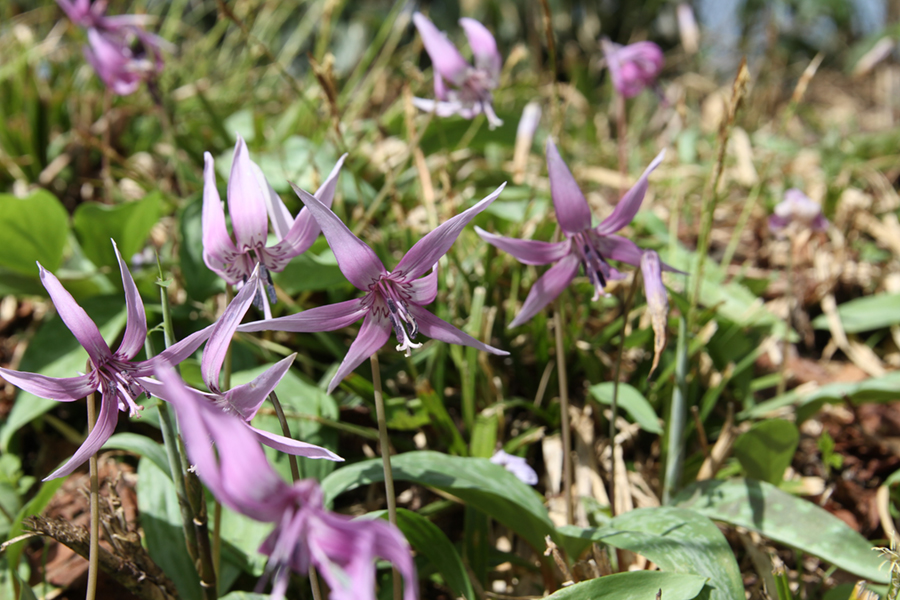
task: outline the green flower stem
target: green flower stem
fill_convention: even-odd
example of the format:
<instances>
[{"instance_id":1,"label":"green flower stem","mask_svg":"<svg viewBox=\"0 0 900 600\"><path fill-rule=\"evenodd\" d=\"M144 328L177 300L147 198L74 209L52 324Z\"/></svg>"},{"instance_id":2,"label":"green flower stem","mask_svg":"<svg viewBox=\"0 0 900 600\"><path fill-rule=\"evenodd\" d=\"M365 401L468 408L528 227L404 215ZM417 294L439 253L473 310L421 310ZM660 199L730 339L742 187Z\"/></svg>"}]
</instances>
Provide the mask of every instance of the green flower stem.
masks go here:
<instances>
[{"instance_id":1,"label":"green flower stem","mask_svg":"<svg viewBox=\"0 0 900 600\"><path fill-rule=\"evenodd\" d=\"M213 523L212 556L213 569L216 574L220 573L221 555L221 535L222 507L218 500L214 501ZM223 385L223 389L230 389L231 385L232 364L232 348L229 344L225 357L222 370ZM225 306L227 307L231 302L234 296L234 288L230 285L226 284L225 292L226 298Z\"/></svg>"},{"instance_id":2,"label":"green flower stem","mask_svg":"<svg viewBox=\"0 0 900 600\"><path fill-rule=\"evenodd\" d=\"M383 463L386 499L387 500L389 520L393 525L397 527L397 516L396 501L390 456L390 442L387 430L386 415L380 373L380 365L376 352L370 358L374 391L374 398L376 409L376 416L379 434L379 442ZM402 583L399 572L394 567L393 572L393 592L394 600L402 600Z\"/></svg>"},{"instance_id":3,"label":"green flower stem","mask_svg":"<svg viewBox=\"0 0 900 600\"><path fill-rule=\"evenodd\" d=\"M89 563L87 582L86 600L94 600L96 596L97 582L99 567L99 527L100 523L99 506L99 482L97 452L89 458L90 488L90 530ZM88 433L92 431L96 424L97 418L97 395L94 391L86 399L88 418ZM90 372L92 366L89 361L87 371Z\"/></svg>"},{"instance_id":4,"label":"green flower stem","mask_svg":"<svg viewBox=\"0 0 900 600\"><path fill-rule=\"evenodd\" d=\"M790 333L791 329L792 315L792 310L794 303L794 292L793 281L794 275L793 246L793 242L790 242L788 253L786 273L787 277L787 291L786 296L787 306L784 326L784 330L781 342L781 349L782 353L781 362L779 370L779 378L776 396L780 396L785 393L787 381L787 370Z\"/></svg>"},{"instance_id":5,"label":"green flower stem","mask_svg":"<svg viewBox=\"0 0 900 600\"><path fill-rule=\"evenodd\" d=\"M663 504L667 504L679 486L682 474L684 457L683 434L686 422L687 404L687 385L686 381L688 357L687 342L687 324L686 319L683 315L679 320L678 340L676 345L675 374L675 384L669 414L667 436L667 451L663 489Z\"/></svg>"},{"instance_id":6,"label":"green flower stem","mask_svg":"<svg viewBox=\"0 0 900 600\"><path fill-rule=\"evenodd\" d=\"M557 299L555 303L554 318L554 323L560 404L561 431L563 450L563 491L565 504L566 524L574 524L574 512L572 492L571 436L567 374L563 333L564 316L561 302Z\"/></svg>"},{"instance_id":7,"label":"green flower stem","mask_svg":"<svg viewBox=\"0 0 900 600\"><path fill-rule=\"evenodd\" d=\"M269 394L269 399L272 403L284 436L290 439L293 439L284 411L275 391L274 390ZM301 479L300 475L298 462L296 456L292 454L287 454L288 458L293 482L296 483Z\"/></svg>"}]
</instances>

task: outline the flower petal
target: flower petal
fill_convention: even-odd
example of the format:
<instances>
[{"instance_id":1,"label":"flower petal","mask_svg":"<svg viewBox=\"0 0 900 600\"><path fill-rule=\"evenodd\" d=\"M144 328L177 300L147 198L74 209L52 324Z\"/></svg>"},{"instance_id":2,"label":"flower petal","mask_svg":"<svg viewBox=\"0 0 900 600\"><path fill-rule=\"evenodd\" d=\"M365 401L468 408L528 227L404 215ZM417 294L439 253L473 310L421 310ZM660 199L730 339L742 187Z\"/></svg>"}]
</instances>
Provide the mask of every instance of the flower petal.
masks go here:
<instances>
[{"instance_id":1,"label":"flower petal","mask_svg":"<svg viewBox=\"0 0 900 600\"><path fill-rule=\"evenodd\" d=\"M248 422L254 418L260 407L269 395L277 386L289 370L297 353L295 353L278 362L248 383L234 387L216 399L216 403L222 406L227 411L235 413Z\"/></svg>"},{"instance_id":2,"label":"flower petal","mask_svg":"<svg viewBox=\"0 0 900 600\"><path fill-rule=\"evenodd\" d=\"M114 432L118 418L118 409L116 398L104 393L102 398L97 421L89 435L72 457L61 467L46 477L45 481L68 475L80 466L99 450Z\"/></svg>"},{"instance_id":3,"label":"flower petal","mask_svg":"<svg viewBox=\"0 0 900 600\"><path fill-rule=\"evenodd\" d=\"M68 378L56 378L35 373L23 372L0 368L0 375L8 382L19 388L36 396L66 402L79 400L98 389L91 374Z\"/></svg>"},{"instance_id":4,"label":"flower petal","mask_svg":"<svg viewBox=\"0 0 900 600\"><path fill-rule=\"evenodd\" d=\"M147 333L146 315L141 297L131 274L114 240L112 240L116 256L119 264L125 296L127 311L126 329L121 343L116 354L123 358L130 360L143 349Z\"/></svg>"},{"instance_id":5,"label":"flower petal","mask_svg":"<svg viewBox=\"0 0 900 600\"><path fill-rule=\"evenodd\" d=\"M666 345L667 332L668 301L665 287L662 280L659 256L655 251L647 250L642 254L641 266L644 283L644 288L654 336L654 358L648 377L653 373L658 365L660 356Z\"/></svg>"},{"instance_id":6,"label":"flower petal","mask_svg":"<svg viewBox=\"0 0 900 600\"><path fill-rule=\"evenodd\" d=\"M426 51L432 62L434 71L457 86L461 86L465 81L471 68L454 45L429 19L417 11L413 16L413 21L422 39Z\"/></svg>"},{"instance_id":7,"label":"flower petal","mask_svg":"<svg viewBox=\"0 0 900 600\"><path fill-rule=\"evenodd\" d=\"M571 251L571 242L567 240L561 242L553 243L534 240L527 240L505 237L490 233L475 225L475 230L482 239L500 249L510 254L523 264L536 265L548 264L560 260Z\"/></svg>"},{"instance_id":8,"label":"flower petal","mask_svg":"<svg viewBox=\"0 0 900 600\"><path fill-rule=\"evenodd\" d=\"M325 448L252 427L248 423L247 426L256 436L259 442L267 446L288 454L313 459L325 459L340 462L345 461L341 457Z\"/></svg>"},{"instance_id":9,"label":"flower petal","mask_svg":"<svg viewBox=\"0 0 900 600\"><path fill-rule=\"evenodd\" d=\"M590 208L584 196L566 164L561 157L552 139L548 137L546 144L547 165L551 189L551 196L553 201L558 222L565 233L571 235L589 228L591 224L591 215Z\"/></svg>"},{"instance_id":10,"label":"flower petal","mask_svg":"<svg viewBox=\"0 0 900 600\"><path fill-rule=\"evenodd\" d=\"M635 266L640 266L642 257L644 251L629 239L616 235L604 235L597 238L597 246L603 256L609 259L614 260ZM661 267L664 271L682 274L687 274L665 263L661 263Z\"/></svg>"},{"instance_id":11,"label":"flower petal","mask_svg":"<svg viewBox=\"0 0 900 600\"><path fill-rule=\"evenodd\" d=\"M227 263L233 262L233 257L238 253L227 231L223 207L216 185L214 159L210 153L206 151L205 155L202 221L202 232L203 254L204 261L209 268L224 278L228 279L225 273Z\"/></svg>"},{"instance_id":12,"label":"flower petal","mask_svg":"<svg viewBox=\"0 0 900 600\"><path fill-rule=\"evenodd\" d=\"M638 211L643 200L648 186L648 176L662 161L665 155L665 149L656 156L637 182L619 201L614 210L595 230L599 235L606 235L616 232L630 223Z\"/></svg>"},{"instance_id":13,"label":"flower petal","mask_svg":"<svg viewBox=\"0 0 900 600\"><path fill-rule=\"evenodd\" d=\"M343 379L366 359L376 352L383 346L390 336L391 326L387 318L380 313L371 312L366 315L357 337L351 345L348 352L330 383L327 391L330 395Z\"/></svg>"},{"instance_id":14,"label":"flower petal","mask_svg":"<svg viewBox=\"0 0 900 600\"><path fill-rule=\"evenodd\" d=\"M362 305L362 299L354 299L329 305L312 308L296 314L269 320L256 321L240 325L237 329L241 333L263 331L310 332L333 331L347 326L357 321L370 310Z\"/></svg>"},{"instance_id":15,"label":"flower petal","mask_svg":"<svg viewBox=\"0 0 900 600\"><path fill-rule=\"evenodd\" d=\"M230 303L219 320L212 325L212 330L202 356L201 363L201 371L204 382L211 392L220 392L219 376L227 354L228 349L238 326L256 297L258 290L257 282L259 274L258 267L248 281Z\"/></svg>"},{"instance_id":16,"label":"flower petal","mask_svg":"<svg viewBox=\"0 0 900 600\"><path fill-rule=\"evenodd\" d=\"M262 185L266 180L260 181L258 173L249 157L248 150L242 137L238 135L233 157L232 167L227 189L228 206L236 242L237 249L242 252L265 246L268 230L266 203L267 189Z\"/></svg>"},{"instance_id":17,"label":"flower petal","mask_svg":"<svg viewBox=\"0 0 900 600\"><path fill-rule=\"evenodd\" d=\"M418 278L430 269L450 248L461 232L474 217L485 209L497 198L507 184L503 182L493 193L465 211L448 220L419 240L406 254L397 265L394 272L407 281Z\"/></svg>"},{"instance_id":18,"label":"flower petal","mask_svg":"<svg viewBox=\"0 0 900 600\"><path fill-rule=\"evenodd\" d=\"M492 354L504 356L510 353L487 345L439 318L420 306L412 305L408 308L416 320L420 333L430 338L454 344L472 347Z\"/></svg>"},{"instance_id":19,"label":"flower petal","mask_svg":"<svg viewBox=\"0 0 900 600\"><path fill-rule=\"evenodd\" d=\"M309 210L321 229L334 253L341 271L354 286L363 291L368 291L369 287L387 273L374 251L351 232L347 226L327 207L314 197L291 182L292 187Z\"/></svg>"},{"instance_id":20,"label":"flower petal","mask_svg":"<svg viewBox=\"0 0 900 600\"><path fill-rule=\"evenodd\" d=\"M462 18L458 21L464 30L474 57L474 66L487 72L491 79L491 89L497 85L502 65L502 58L498 51L495 38L483 24L471 18Z\"/></svg>"},{"instance_id":21,"label":"flower petal","mask_svg":"<svg viewBox=\"0 0 900 600\"><path fill-rule=\"evenodd\" d=\"M437 101L415 97L411 100L415 106L424 111L429 113L434 112L436 116L444 118L458 114L470 119L477 115L480 109L474 112L465 110L461 102L455 100L441 101ZM475 106L480 108L480 105Z\"/></svg>"},{"instance_id":22,"label":"flower petal","mask_svg":"<svg viewBox=\"0 0 900 600\"><path fill-rule=\"evenodd\" d=\"M112 353L95 324L53 274L46 270L38 263L41 281L48 293L60 317L73 334L79 343L85 348L94 364L99 365L112 357Z\"/></svg>"},{"instance_id":23,"label":"flower petal","mask_svg":"<svg viewBox=\"0 0 900 600\"><path fill-rule=\"evenodd\" d=\"M513 328L528 321L561 293L564 288L568 286L576 275L580 263L578 256L574 254L570 254L548 270L536 281L529 293L520 311L508 327Z\"/></svg>"},{"instance_id":24,"label":"flower petal","mask_svg":"<svg viewBox=\"0 0 900 600\"><path fill-rule=\"evenodd\" d=\"M190 356L209 338L213 331L215 323L177 342L150 359L140 362L132 363L132 376L139 377L153 375L160 365L167 365L172 366L177 365Z\"/></svg>"},{"instance_id":25,"label":"flower petal","mask_svg":"<svg viewBox=\"0 0 900 600\"><path fill-rule=\"evenodd\" d=\"M435 300L438 290L438 264L436 263L430 273L418 279L409 282L404 285L404 289L409 295L410 301L418 305L424 306L430 304Z\"/></svg>"},{"instance_id":26,"label":"flower petal","mask_svg":"<svg viewBox=\"0 0 900 600\"><path fill-rule=\"evenodd\" d=\"M309 249L315 241L321 231L317 222L308 209L303 207L284 235L280 237L279 243L263 251L263 260L269 269L276 272L282 271L290 260ZM338 176L347 154L344 154L339 160L328 177L315 193L315 197L326 207L331 207L336 189Z\"/></svg>"}]
</instances>

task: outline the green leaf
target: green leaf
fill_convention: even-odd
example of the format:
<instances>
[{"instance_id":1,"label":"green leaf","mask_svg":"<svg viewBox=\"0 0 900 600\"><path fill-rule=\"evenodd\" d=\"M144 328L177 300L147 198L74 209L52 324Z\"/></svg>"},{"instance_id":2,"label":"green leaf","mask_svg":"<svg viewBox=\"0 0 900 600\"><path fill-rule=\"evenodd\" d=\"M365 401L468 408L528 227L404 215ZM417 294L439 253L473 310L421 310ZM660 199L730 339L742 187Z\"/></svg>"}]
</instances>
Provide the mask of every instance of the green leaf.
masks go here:
<instances>
[{"instance_id":1,"label":"green leaf","mask_svg":"<svg viewBox=\"0 0 900 600\"><path fill-rule=\"evenodd\" d=\"M632 419L648 432L661 435L663 431L659 424L659 419L654 409L642 394L634 387L626 383L620 383L617 401L617 405L630 415ZM614 386L614 382L604 382L590 387L591 396L603 404L611 406Z\"/></svg>"},{"instance_id":2,"label":"green leaf","mask_svg":"<svg viewBox=\"0 0 900 600\"><path fill-rule=\"evenodd\" d=\"M748 478L767 482L777 485L783 480L785 470L790 465L800 437L797 427L791 422L781 419L774 419L756 423L735 441L733 451Z\"/></svg>"},{"instance_id":3,"label":"green leaf","mask_svg":"<svg viewBox=\"0 0 900 600\"><path fill-rule=\"evenodd\" d=\"M56 271L61 264L64 245L68 232L68 213L56 197L45 190L37 190L24 199L8 194L0 194L0 213L4 225L0 228L0 265L36 279L40 273L35 263L38 260L45 269Z\"/></svg>"},{"instance_id":4,"label":"green leaf","mask_svg":"<svg viewBox=\"0 0 900 600\"><path fill-rule=\"evenodd\" d=\"M271 595L267 594L260 594L241 591L233 591L218 600L271 600Z\"/></svg>"},{"instance_id":5,"label":"green leaf","mask_svg":"<svg viewBox=\"0 0 900 600\"><path fill-rule=\"evenodd\" d=\"M336 259L330 249L320 241L326 243L323 237L311 249L290 261L283 271L273 274L273 280L287 293L293 296L305 291L316 291L329 289L346 284L346 279L338 267Z\"/></svg>"},{"instance_id":6,"label":"green leaf","mask_svg":"<svg viewBox=\"0 0 900 600\"><path fill-rule=\"evenodd\" d=\"M142 249L151 230L159 219L161 211L161 193L153 192L138 201L125 203L112 206L93 202L81 204L75 211L73 217L73 228L85 254L97 267L106 266L118 270L118 265L110 238L114 239L124 260L128 263L132 256Z\"/></svg>"},{"instance_id":7,"label":"green leaf","mask_svg":"<svg viewBox=\"0 0 900 600\"><path fill-rule=\"evenodd\" d=\"M203 259L202 226L202 197L187 204L179 214L179 220L181 239L179 246L179 255L181 272L186 291L191 298L198 301L204 301L212 295L224 290L224 281L215 273L207 267Z\"/></svg>"},{"instance_id":8,"label":"green leaf","mask_svg":"<svg viewBox=\"0 0 900 600\"><path fill-rule=\"evenodd\" d=\"M415 482L450 492L468 504L484 512L519 534L537 549L545 548L544 536L556 533L539 495L505 469L483 458L472 458L453 456L431 451L418 451L393 456L391 462L395 480ZM326 505L330 505L339 494L367 484L384 481L381 459L377 458L350 465L336 470L322 482Z\"/></svg>"},{"instance_id":9,"label":"green leaf","mask_svg":"<svg viewBox=\"0 0 900 600\"><path fill-rule=\"evenodd\" d=\"M88 356L60 318L53 318L42 325L26 349L19 370L55 377L72 377L84 372ZM8 452L11 438L18 429L45 413L57 405L56 401L37 397L24 391L19 393L9 415L0 432L0 450ZM126 317L123 298L119 295L90 298L81 305L97 325L106 341L114 340L124 328Z\"/></svg>"},{"instance_id":10,"label":"green leaf","mask_svg":"<svg viewBox=\"0 0 900 600\"><path fill-rule=\"evenodd\" d=\"M712 519L753 530L771 539L813 555L853 574L877 583L888 583L891 574L880 568L881 559L871 549L872 544L838 518L813 503L790 495L767 482L747 479L734 479L725 481L715 480L700 482L685 489L672 500L672 504L695 511Z\"/></svg>"},{"instance_id":11,"label":"green leaf","mask_svg":"<svg viewBox=\"0 0 900 600\"><path fill-rule=\"evenodd\" d=\"M848 333L856 333L889 327L894 324L900 323L900 294L881 294L854 299L844 303L837 307L837 312L844 330ZM817 329L828 330L829 328L827 316L823 314L814 319L811 324Z\"/></svg>"},{"instance_id":12,"label":"green leaf","mask_svg":"<svg viewBox=\"0 0 900 600\"><path fill-rule=\"evenodd\" d=\"M456 549L441 529L426 518L412 511L402 508L397 508L397 525L413 548L428 559L441 575L455 598L463 597L467 600L475 600L475 595L463 563ZM369 513L363 518L377 518L388 519L388 511L382 510Z\"/></svg>"},{"instance_id":13,"label":"green leaf","mask_svg":"<svg viewBox=\"0 0 900 600\"><path fill-rule=\"evenodd\" d=\"M565 587L545 598L546 600L652 600L656 598L659 591L663 600L690 600L698 596L705 586L705 578L693 575L648 571L635 571L610 575Z\"/></svg>"},{"instance_id":14,"label":"green leaf","mask_svg":"<svg viewBox=\"0 0 900 600\"><path fill-rule=\"evenodd\" d=\"M685 509L664 506L653 508L637 509L613 518L607 527L598 528L560 527L559 531L570 539L597 541L640 554L655 563L664 571L697 575L708 578L710 586L709 600L728 600L742 597L744 589L741 573L729 544L717 526L706 517ZM579 546L568 543L568 547L575 549L574 556L580 554Z\"/></svg>"},{"instance_id":15,"label":"green leaf","mask_svg":"<svg viewBox=\"0 0 900 600\"><path fill-rule=\"evenodd\" d=\"M120 449L129 451L144 457L150 460L164 473L171 479L169 464L165 449L163 445L145 436L132 433L122 433L113 435L103 444L102 449Z\"/></svg>"}]
</instances>

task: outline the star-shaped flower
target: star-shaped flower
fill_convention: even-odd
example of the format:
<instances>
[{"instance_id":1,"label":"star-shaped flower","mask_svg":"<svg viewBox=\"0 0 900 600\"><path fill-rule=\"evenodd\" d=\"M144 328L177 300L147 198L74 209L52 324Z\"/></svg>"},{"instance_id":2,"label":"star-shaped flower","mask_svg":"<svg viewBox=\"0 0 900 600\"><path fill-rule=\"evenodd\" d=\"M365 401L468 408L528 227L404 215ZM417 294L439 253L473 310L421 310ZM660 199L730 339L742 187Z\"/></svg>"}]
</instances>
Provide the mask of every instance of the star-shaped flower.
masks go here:
<instances>
[{"instance_id":1,"label":"star-shaped flower","mask_svg":"<svg viewBox=\"0 0 900 600\"><path fill-rule=\"evenodd\" d=\"M358 337L353 343L328 388L329 393L355 368L384 345L393 330L398 341L397 350L407 352L422 345L414 341L419 333L445 342L469 346L498 355L509 354L481 342L435 316L423 307L434 301L437 294L437 262L448 250L469 221L493 202L504 188L505 183L491 194L464 212L450 219L429 233L412 247L392 271L387 271L373 250L353 234L328 207L299 187L292 187L318 222L337 260L340 269L353 285L365 293L361 298L310 309L293 315L241 325L237 330L245 332L272 330L296 332L332 331L347 326L364 317Z\"/></svg>"},{"instance_id":2,"label":"star-shaped flower","mask_svg":"<svg viewBox=\"0 0 900 600\"><path fill-rule=\"evenodd\" d=\"M659 46L652 42L645 41L623 46L604 38L602 42L602 46L613 85L617 92L626 98L631 98L637 95L645 88L653 86L664 65L664 58L663 53Z\"/></svg>"}]
</instances>

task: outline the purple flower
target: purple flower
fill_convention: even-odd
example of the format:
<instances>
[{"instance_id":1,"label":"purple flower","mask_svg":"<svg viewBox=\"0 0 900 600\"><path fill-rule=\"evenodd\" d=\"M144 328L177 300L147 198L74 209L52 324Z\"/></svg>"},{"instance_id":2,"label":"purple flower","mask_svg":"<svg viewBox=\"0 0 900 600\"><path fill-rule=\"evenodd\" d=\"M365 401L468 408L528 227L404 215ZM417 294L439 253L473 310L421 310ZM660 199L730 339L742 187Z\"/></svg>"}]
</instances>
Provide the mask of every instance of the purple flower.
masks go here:
<instances>
[{"instance_id":1,"label":"purple flower","mask_svg":"<svg viewBox=\"0 0 900 600\"><path fill-rule=\"evenodd\" d=\"M433 64L434 76L435 100L413 98L414 104L421 109L444 117L457 114L469 120L483 112L487 118L491 129L504 124L493 111L491 90L497 87L502 66L502 60L493 35L479 22L469 18L462 18L459 22L464 30L473 53L475 67L471 66L441 31L426 17L417 12L413 16L414 23L421 36L426 50Z\"/></svg>"},{"instance_id":2,"label":"purple flower","mask_svg":"<svg viewBox=\"0 0 900 600\"><path fill-rule=\"evenodd\" d=\"M295 257L304 252L314 243L320 232L319 226L306 209L301 209L296 219L292 218L285 205L268 183L260 168L249 158L245 142L239 135L234 150L231 172L227 190L228 206L235 240L229 236L221 201L215 182L214 160L209 153L205 153L204 189L202 223L203 255L207 266L226 280L229 284L241 286L248 280L256 265L261 265L258 290L254 301L257 307L263 310L266 318L272 318L269 303L276 303L275 291L269 271L280 272ZM316 198L328 207L332 203L344 155L340 159L328 177L316 193ZM271 246L266 246L270 219L277 243Z\"/></svg>"},{"instance_id":3,"label":"purple flower","mask_svg":"<svg viewBox=\"0 0 900 600\"><path fill-rule=\"evenodd\" d=\"M648 310L654 335L654 357L649 374L652 375L658 365L659 359L666 344L667 334L668 301L665 287L662 282L661 271L661 262L657 253L652 250L644 250L641 256L640 264L643 278Z\"/></svg>"},{"instance_id":4,"label":"purple flower","mask_svg":"<svg viewBox=\"0 0 900 600\"><path fill-rule=\"evenodd\" d=\"M822 213L821 206L812 200L801 191L792 187L785 192L784 200L775 206L774 213L769 219L769 228L778 235L783 235L784 231L793 223L800 227L810 228L813 232L822 232L827 230L829 222Z\"/></svg>"},{"instance_id":5,"label":"purple flower","mask_svg":"<svg viewBox=\"0 0 900 600\"><path fill-rule=\"evenodd\" d=\"M195 392L189 390L170 368L160 368L156 375L168 389L177 413L188 457L195 466L199 477L221 503L238 512L259 521L275 523L275 529L260 547L260 552L270 557L265 576L274 578L272 598L282 598L287 588L290 569L305 575L311 564L317 568L331 589L332 597L337 600L375 600L375 560L380 557L393 563L405 579L405 600L415 600L417 596L415 568L407 542L399 531L389 523L378 520L355 520L324 509L322 491L315 480L302 480L290 486L272 469L256 439L241 420L214 407Z\"/></svg>"},{"instance_id":6,"label":"purple flower","mask_svg":"<svg viewBox=\"0 0 900 600\"><path fill-rule=\"evenodd\" d=\"M641 92L644 88L653 86L664 65L664 59L662 51L655 43L647 41L639 42L625 46L619 45L604 38L601 42L614 88L625 98L632 98Z\"/></svg>"},{"instance_id":7,"label":"purple flower","mask_svg":"<svg viewBox=\"0 0 900 600\"><path fill-rule=\"evenodd\" d=\"M321 458L338 461L344 461L339 456L324 448L252 427L250 423L269 394L273 391L289 369L296 354L290 356L280 361L252 381L224 392L220 389L219 378L229 345L240 322L252 303L257 288L258 268L244 287L236 296L226 309L222 316L213 326L201 360L201 372L209 393L196 392L225 412L236 415L261 443L286 453L316 459ZM170 388L155 380L142 378L141 383L148 392L171 403Z\"/></svg>"},{"instance_id":8,"label":"purple flower","mask_svg":"<svg viewBox=\"0 0 900 600\"><path fill-rule=\"evenodd\" d=\"M42 282L55 306L59 316L87 352L93 365L91 373L68 378L57 378L0 368L0 373L6 381L37 396L64 402L77 401L96 391L102 391L102 399L97 422L90 435L67 463L47 477L48 480L70 474L99 449L112 434L116 426L118 410L127 411L134 417L141 408L135 401L145 389L140 378L151 375L159 363L177 364L192 354L212 332L210 327L193 334L151 359L138 362L131 361L143 349L147 331L146 318L142 300L132 277L117 248L113 243L120 268L127 309L127 323L123 339L117 351L113 353L102 337L96 325L63 287L57 278L38 264Z\"/></svg>"},{"instance_id":9,"label":"purple flower","mask_svg":"<svg viewBox=\"0 0 900 600\"><path fill-rule=\"evenodd\" d=\"M88 0L56 0L59 5L73 22L87 29L89 45L83 49L86 58L110 90L119 95L128 95L136 91L141 82L156 78L163 68L161 49L172 47L169 43L144 29L148 19L145 15L129 15L105 16L107 0L99 0L93 4Z\"/></svg>"},{"instance_id":10,"label":"purple flower","mask_svg":"<svg viewBox=\"0 0 900 600\"><path fill-rule=\"evenodd\" d=\"M393 330L399 344L396 349L410 355L410 349L422 346L414 341L419 333L446 342L469 346L498 355L509 354L479 341L433 315L423 307L433 302L437 294L437 262L448 250L469 221L493 202L504 188L504 183L493 193L462 213L450 219L429 233L411 248L392 271L387 271L372 249L354 235L334 213L316 198L297 187L292 186L318 222L335 255L340 269L350 282L365 294L361 298L310 309L293 315L246 324L239 327L237 331L248 332L270 330L297 332L331 331L347 326L364 317L358 337L353 343L328 388L329 393L355 368L384 345Z\"/></svg>"},{"instance_id":11,"label":"purple flower","mask_svg":"<svg viewBox=\"0 0 900 600\"><path fill-rule=\"evenodd\" d=\"M536 485L538 482L538 476L534 469L530 466L524 458L512 455L507 453L504 450L500 449L490 458L490 462L502 466L527 485Z\"/></svg>"},{"instance_id":12,"label":"purple flower","mask_svg":"<svg viewBox=\"0 0 900 600\"><path fill-rule=\"evenodd\" d=\"M512 255L524 264L539 265L557 263L538 279L526 299L521 310L509 326L514 327L526 322L561 293L573 280L580 265L594 287L593 301L599 299L608 280L624 277L607 262L611 259L635 266L642 265L644 251L628 239L614 234L630 223L639 209L648 186L648 175L662 162L664 151L658 155L633 187L624 195L610 215L596 227L592 227L590 207L552 141L548 138L546 151L552 198L559 224L567 239L556 243L508 238L489 233L477 227L476 231L486 241ZM648 269L644 269L644 283L648 296L664 288L659 273L648 275ZM661 269L679 272L663 263Z\"/></svg>"}]
</instances>

